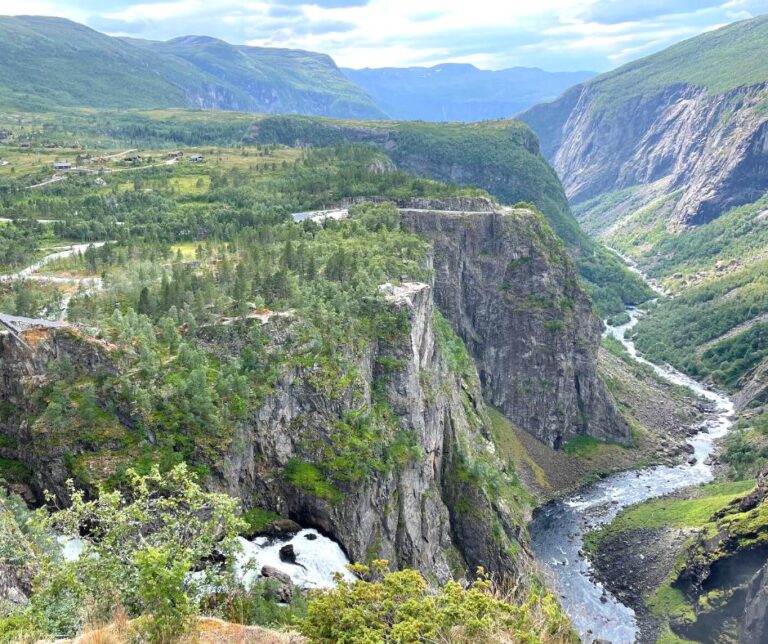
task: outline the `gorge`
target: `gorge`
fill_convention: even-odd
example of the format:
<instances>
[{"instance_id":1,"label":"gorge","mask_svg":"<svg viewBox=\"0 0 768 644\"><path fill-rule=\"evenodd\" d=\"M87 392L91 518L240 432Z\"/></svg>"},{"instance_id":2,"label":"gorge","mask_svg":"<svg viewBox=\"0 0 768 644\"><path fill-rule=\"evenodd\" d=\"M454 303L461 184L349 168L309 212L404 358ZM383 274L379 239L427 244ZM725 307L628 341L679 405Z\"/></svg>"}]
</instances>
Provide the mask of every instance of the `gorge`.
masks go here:
<instances>
[{"instance_id":1,"label":"gorge","mask_svg":"<svg viewBox=\"0 0 768 644\"><path fill-rule=\"evenodd\" d=\"M190 36L163 41L111 37L59 18L0 18L0 49L8 54L0 85L0 641L114 641L174 642L203 631L209 617L227 628L260 628L266 642L472 642L761 644L768 629L768 151L766 99L768 19L735 22L598 76L584 75L558 98L513 117L467 123L387 120L375 102L326 56ZM459 73L496 79L474 68L442 66L408 75ZM469 120L493 106L468 104L459 112ZM375 86L398 74L364 73ZM87 72L82 59L101 59L100 73ZM30 87L31 69L41 72L46 87ZM447 74L416 91L419 103Z\"/></svg>"}]
</instances>

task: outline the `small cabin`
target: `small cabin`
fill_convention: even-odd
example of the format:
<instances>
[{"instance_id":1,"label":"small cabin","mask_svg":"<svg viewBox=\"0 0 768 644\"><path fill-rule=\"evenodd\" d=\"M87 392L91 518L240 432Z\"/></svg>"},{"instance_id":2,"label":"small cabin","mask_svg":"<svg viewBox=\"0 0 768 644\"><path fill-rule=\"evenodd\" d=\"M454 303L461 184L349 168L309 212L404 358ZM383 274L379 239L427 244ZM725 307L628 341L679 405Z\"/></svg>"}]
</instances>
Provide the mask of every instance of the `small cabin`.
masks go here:
<instances>
[{"instance_id":1,"label":"small cabin","mask_svg":"<svg viewBox=\"0 0 768 644\"><path fill-rule=\"evenodd\" d=\"M54 170L71 170L73 165L69 162L54 162L53 165Z\"/></svg>"},{"instance_id":2,"label":"small cabin","mask_svg":"<svg viewBox=\"0 0 768 644\"><path fill-rule=\"evenodd\" d=\"M189 155L191 156L189 158L191 162L196 163L204 162L204 156L200 154Z\"/></svg>"}]
</instances>

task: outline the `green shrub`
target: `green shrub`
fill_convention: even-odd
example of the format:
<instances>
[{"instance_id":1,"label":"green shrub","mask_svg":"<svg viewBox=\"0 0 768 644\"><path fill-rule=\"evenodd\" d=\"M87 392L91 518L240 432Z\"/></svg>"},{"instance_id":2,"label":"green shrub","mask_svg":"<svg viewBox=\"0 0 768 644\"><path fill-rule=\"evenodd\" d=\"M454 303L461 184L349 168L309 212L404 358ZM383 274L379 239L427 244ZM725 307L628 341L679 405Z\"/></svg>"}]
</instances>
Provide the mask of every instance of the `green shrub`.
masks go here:
<instances>
[{"instance_id":1,"label":"green shrub","mask_svg":"<svg viewBox=\"0 0 768 644\"><path fill-rule=\"evenodd\" d=\"M243 521L247 524L246 533L251 534L258 533L271 523L280 518L280 514L257 507L256 507L243 512L242 517Z\"/></svg>"},{"instance_id":2,"label":"green shrub","mask_svg":"<svg viewBox=\"0 0 768 644\"><path fill-rule=\"evenodd\" d=\"M338 501L341 497L341 493L326 480L323 474L318 468L311 464L296 458L291 458L285 468L284 473L285 477L293 486L316 496L332 502Z\"/></svg>"},{"instance_id":3,"label":"green shrub","mask_svg":"<svg viewBox=\"0 0 768 644\"><path fill-rule=\"evenodd\" d=\"M469 354L463 341L455 332L448 321L437 308L435 308L433 321L437 343L445 356L448 363L449 368L456 373L465 374L474 369L474 364Z\"/></svg>"},{"instance_id":4,"label":"green shrub","mask_svg":"<svg viewBox=\"0 0 768 644\"><path fill-rule=\"evenodd\" d=\"M30 481L32 475L29 469L22 463L17 460L11 459L0 458L0 479L13 483L24 483Z\"/></svg>"},{"instance_id":5,"label":"green shrub","mask_svg":"<svg viewBox=\"0 0 768 644\"><path fill-rule=\"evenodd\" d=\"M611 326L620 326L628 323L631 319L630 315L625 311L612 316L607 319L607 324Z\"/></svg>"},{"instance_id":6,"label":"green shrub","mask_svg":"<svg viewBox=\"0 0 768 644\"><path fill-rule=\"evenodd\" d=\"M306 618L297 623L299 630L313 641L330 644L363 644L429 642L439 641L458 643L504 641L527 642L574 642L567 618L561 613L553 596L533 587L527 591L503 592L481 569L478 579L466 588L454 580L433 591L419 572L412 570L389 572L387 561L374 561L371 566L357 565L350 567L361 578L350 583L338 576L336 589L313 593L308 603Z\"/></svg>"},{"instance_id":7,"label":"green shrub","mask_svg":"<svg viewBox=\"0 0 768 644\"><path fill-rule=\"evenodd\" d=\"M238 500L220 494L204 492L182 464L162 476L156 467L146 476L129 471L126 492L101 490L95 498L88 499L70 483L71 506L48 514L46 509L39 510L35 518L34 563L38 571L34 583L35 591L28 605L0 624L0 632L16 629L17 633L35 632L55 636L73 636L87 623L107 623L116 607L126 610L130 618L143 617L134 625L147 640L155 642L169 642L183 633L203 594L202 588L229 588L235 586L233 565L238 533L245 525L237 516ZM82 539L83 551L77 559L69 561L62 558L58 544L52 535ZM208 566L202 579L188 575L196 565L211 558L214 552L222 554L228 563L222 566Z\"/></svg>"}]
</instances>

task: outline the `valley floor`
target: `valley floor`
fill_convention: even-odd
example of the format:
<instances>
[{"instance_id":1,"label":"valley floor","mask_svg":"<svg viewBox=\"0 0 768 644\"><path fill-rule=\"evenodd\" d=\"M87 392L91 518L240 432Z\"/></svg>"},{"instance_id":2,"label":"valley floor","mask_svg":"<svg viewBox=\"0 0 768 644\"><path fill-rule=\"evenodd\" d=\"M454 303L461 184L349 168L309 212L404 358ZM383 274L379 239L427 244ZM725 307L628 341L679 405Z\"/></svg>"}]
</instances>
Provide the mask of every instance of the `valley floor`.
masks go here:
<instances>
[{"instance_id":1,"label":"valley floor","mask_svg":"<svg viewBox=\"0 0 768 644\"><path fill-rule=\"evenodd\" d=\"M651 369L634 362L618 344L605 340L599 356L600 374L632 429L633 443L628 446L581 437L566 444L564 450L555 450L515 426L497 412L492 412L495 442L513 463L524 485L539 502L563 496L613 472L638 469L655 464L675 464L688 459L690 450L685 440L699 428L708 411L708 406L684 388L673 386L659 378Z\"/></svg>"}]
</instances>

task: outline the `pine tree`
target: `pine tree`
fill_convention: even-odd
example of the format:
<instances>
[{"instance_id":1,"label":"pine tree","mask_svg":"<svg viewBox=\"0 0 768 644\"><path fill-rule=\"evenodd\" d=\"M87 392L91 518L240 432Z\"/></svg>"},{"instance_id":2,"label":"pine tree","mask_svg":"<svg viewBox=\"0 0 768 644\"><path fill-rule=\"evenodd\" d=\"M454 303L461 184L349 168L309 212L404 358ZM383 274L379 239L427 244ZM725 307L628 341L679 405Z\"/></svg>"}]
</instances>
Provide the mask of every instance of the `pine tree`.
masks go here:
<instances>
[{"instance_id":1,"label":"pine tree","mask_svg":"<svg viewBox=\"0 0 768 644\"><path fill-rule=\"evenodd\" d=\"M149 316L151 316L152 312L152 307L151 303L149 290L147 286L145 286L141 289L137 309L138 313Z\"/></svg>"}]
</instances>

